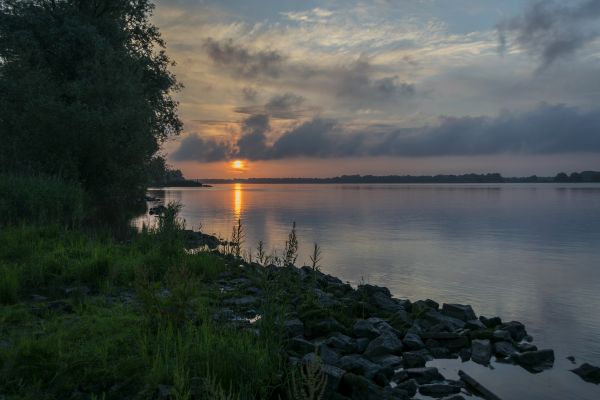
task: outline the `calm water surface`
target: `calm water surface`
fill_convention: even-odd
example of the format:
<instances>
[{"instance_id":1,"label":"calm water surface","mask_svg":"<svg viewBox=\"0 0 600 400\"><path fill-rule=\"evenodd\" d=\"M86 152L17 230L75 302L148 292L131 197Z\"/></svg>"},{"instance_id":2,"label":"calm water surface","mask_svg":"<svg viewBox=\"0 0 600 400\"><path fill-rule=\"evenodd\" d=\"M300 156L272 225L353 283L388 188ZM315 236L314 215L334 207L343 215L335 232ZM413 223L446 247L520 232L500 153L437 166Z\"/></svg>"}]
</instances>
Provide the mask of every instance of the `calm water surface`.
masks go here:
<instances>
[{"instance_id":1,"label":"calm water surface","mask_svg":"<svg viewBox=\"0 0 600 400\"><path fill-rule=\"evenodd\" d=\"M445 376L451 378L459 368L471 373L503 399L600 399L600 387L583 381L567 370L574 367L565 357L575 355L578 364L586 361L600 366L600 184L410 185L259 185L233 184L204 188L151 190L150 194L168 201L179 201L184 207L182 214L188 226L196 228L201 223L204 232L228 236L235 221L241 217L247 233L246 248L254 247L262 239L272 251L281 251L293 221L296 221L300 245L299 263L307 262L313 243L318 243L323 249L323 270L353 284L363 281L388 287L395 296L413 300L430 298L440 302L470 303L478 314L523 322L539 347L555 348L557 361L553 370L533 375L516 366L493 363L492 368L451 360L437 360L433 364L441 368ZM147 216L136 222L151 221L153 217Z\"/></svg>"}]
</instances>

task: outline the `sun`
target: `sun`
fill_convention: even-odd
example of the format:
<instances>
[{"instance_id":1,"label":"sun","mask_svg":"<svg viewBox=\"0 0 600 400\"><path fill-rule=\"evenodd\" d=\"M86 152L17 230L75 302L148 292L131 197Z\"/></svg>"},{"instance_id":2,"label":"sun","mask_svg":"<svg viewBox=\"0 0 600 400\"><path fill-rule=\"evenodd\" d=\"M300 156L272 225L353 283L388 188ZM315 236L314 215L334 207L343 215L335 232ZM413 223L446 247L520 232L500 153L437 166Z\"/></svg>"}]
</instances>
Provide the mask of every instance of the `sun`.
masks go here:
<instances>
[{"instance_id":1,"label":"sun","mask_svg":"<svg viewBox=\"0 0 600 400\"><path fill-rule=\"evenodd\" d=\"M235 160L231 162L231 167L236 170L243 170L245 166L243 161L241 160Z\"/></svg>"}]
</instances>

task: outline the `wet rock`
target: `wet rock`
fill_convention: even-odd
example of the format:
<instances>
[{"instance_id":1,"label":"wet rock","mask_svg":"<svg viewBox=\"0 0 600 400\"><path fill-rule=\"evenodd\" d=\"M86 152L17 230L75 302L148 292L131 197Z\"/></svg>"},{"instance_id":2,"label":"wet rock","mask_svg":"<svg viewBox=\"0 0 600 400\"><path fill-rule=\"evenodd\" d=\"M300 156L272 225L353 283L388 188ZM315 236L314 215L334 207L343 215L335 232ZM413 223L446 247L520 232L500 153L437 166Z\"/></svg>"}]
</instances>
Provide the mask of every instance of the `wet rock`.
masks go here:
<instances>
[{"instance_id":1,"label":"wet rock","mask_svg":"<svg viewBox=\"0 0 600 400\"><path fill-rule=\"evenodd\" d=\"M367 349L369 342L370 344L370 340L366 338L361 338L356 340L356 352L360 354L365 353L363 352Z\"/></svg>"},{"instance_id":2,"label":"wet rock","mask_svg":"<svg viewBox=\"0 0 600 400\"><path fill-rule=\"evenodd\" d=\"M397 354L401 352L403 348L402 342L394 333L390 332L383 332L382 334L370 342L367 348L364 353L366 357L370 358L379 356L384 355L393 354Z\"/></svg>"},{"instance_id":3,"label":"wet rock","mask_svg":"<svg viewBox=\"0 0 600 400\"><path fill-rule=\"evenodd\" d=\"M398 383L396 387L401 390L405 391L411 397L415 396L417 392L418 388L417 380L413 379L408 379L410 380L405 380L404 382Z\"/></svg>"},{"instance_id":4,"label":"wet rock","mask_svg":"<svg viewBox=\"0 0 600 400\"><path fill-rule=\"evenodd\" d=\"M477 319L477 317L474 312L470 305L452 304L448 304L444 303L442 307L442 314L464 321L464 322Z\"/></svg>"},{"instance_id":5,"label":"wet rock","mask_svg":"<svg viewBox=\"0 0 600 400\"><path fill-rule=\"evenodd\" d=\"M425 346L420 337L420 336L415 333L408 332L405 336L404 335L403 342L405 346L412 350L418 350L424 348Z\"/></svg>"},{"instance_id":6,"label":"wet rock","mask_svg":"<svg viewBox=\"0 0 600 400\"><path fill-rule=\"evenodd\" d=\"M584 381L596 384L600 384L600 368L587 363L585 363L575 369L570 370L582 378Z\"/></svg>"},{"instance_id":7,"label":"wet rock","mask_svg":"<svg viewBox=\"0 0 600 400\"><path fill-rule=\"evenodd\" d=\"M304 325L300 319L291 319L293 320L288 320L283 323L283 325L286 337L300 337L304 335Z\"/></svg>"},{"instance_id":8,"label":"wet rock","mask_svg":"<svg viewBox=\"0 0 600 400\"><path fill-rule=\"evenodd\" d=\"M502 324L501 318L497 317L487 318L483 316L480 316L479 319L487 328L494 328L497 326Z\"/></svg>"},{"instance_id":9,"label":"wet rock","mask_svg":"<svg viewBox=\"0 0 600 400\"><path fill-rule=\"evenodd\" d=\"M333 333L339 332L340 333L345 333L346 330L345 327L333 318L325 318L327 319L316 321L311 322L305 324L305 334L312 338L322 336L328 336Z\"/></svg>"},{"instance_id":10,"label":"wet rock","mask_svg":"<svg viewBox=\"0 0 600 400\"><path fill-rule=\"evenodd\" d=\"M543 350L533 351L516 354L513 358L514 361L523 367L531 372L540 372L544 370L552 367L555 359L554 355L554 351L550 349L545 349Z\"/></svg>"},{"instance_id":11,"label":"wet rock","mask_svg":"<svg viewBox=\"0 0 600 400\"><path fill-rule=\"evenodd\" d=\"M430 383L434 381L441 381L445 379L439 372L437 368L433 367L425 367L423 368L413 368L404 370L408 373L409 378L415 379L417 383L421 385L424 384Z\"/></svg>"},{"instance_id":12,"label":"wet rock","mask_svg":"<svg viewBox=\"0 0 600 400\"><path fill-rule=\"evenodd\" d=\"M381 334L381 331L375 327L375 325L373 321L361 319L362 320L357 320L352 329L354 335L358 338L364 338L373 339Z\"/></svg>"},{"instance_id":13,"label":"wet rock","mask_svg":"<svg viewBox=\"0 0 600 400\"><path fill-rule=\"evenodd\" d=\"M329 398L337 391L342 378L346 372L346 371L340 368L327 364L321 364L321 371L327 378L324 394L323 398Z\"/></svg>"},{"instance_id":14,"label":"wet rock","mask_svg":"<svg viewBox=\"0 0 600 400\"><path fill-rule=\"evenodd\" d=\"M512 339L511 333L506 330L495 330L492 335L492 339L495 341L503 341L510 342Z\"/></svg>"},{"instance_id":15,"label":"wet rock","mask_svg":"<svg viewBox=\"0 0 600 400\"><path fill-rule=\"evenodd\" d=\"M467 321L466 320L465 327L466 329L475 330L483 330L487 328L479 319L475 319Z\"/></svg>"},{"instance_id":16,"label":"wet rock","mask_svg":"<svg viewBox=\"0 0 600 400\"><path fill-rule=\"evenodd\" d=\"M439 308L439 304L436 302L430 299L425 299L427 300L419 300L413 303L412 304L412 312L416 314L417 314L431 310L437 311Z\"/></svg>"},{"instance_id":17,"label":"wet rock","mask_svg":"<svg viewBox=\"0 0 600 400\"><path fill-rule=\"evenodd\" d=\"M520 352L525 352L536 351L538 350L537 346L529 343L520 343L516 345L517 350Z\"/></svg>"},{"instance_id":18,"label":"wet rock","mask_svg":"<svg viewBox=\"0 0 600 400\"><path fill-rule=\"evenodd\" d=\"M340 355L324 343L321 343L321 344L317 346L317 353L323 362L323 363L328 364L335 365L339 359Z\"/></svg>"},{"instance_id":19,"label":"wet rock","mask_svg":"<svg viewBox=\"0 0 600 400\"><path fill-rule=\"evenodd\" d=\"M462 395L458 394L453 394L455 395L449 395L451 396L444 397L441 399L439 400L465 400L465 399Z\"/></svg>"},{"instance_id":20,"label":"wet rock","mask_svg":"<svg viewBox=\"0 0 600 400\"><path fill-rule=\"evenodd\" d=\"M527 335L527 333L523 324L517 321L512 321L507 323L500 325L499 329L508 331L510 333L511 337L514 341L519 342L523 340Z\"/></svg>"},{"instance_id":21,"label":"wet rock","mask_svg":"<svg viewBox=\"0 0 600 400\"><path fill-rule=\"evenodd\" d=\"M459 356L462 362L465 362L470 360L471 356L471 349L469 348L463 348L465 349L461 349L459 353Z\"/></svg>"},{"instance_id":22,"label":"wet rock","mask_svg":"<svg viewBox=\"0 0 600 400\"><path fill-rule=\"evenodd\" d=\"M570 361L573 365L574 363L575 365L576 361L574 356L567 356L566 359Z\"/></svg>"},{"instance_id":23,"label":"wet rock","mask_svg":"<svg viewBox=\"0 0 600 400\"><path fill-rule=\"evenodd\" d=\"M349 372L361 375L366 377L371 380L382 368L378 365L368 360L361 356L357 355L351 355L342 357L337 361L336 366L345 370Z\"/></svg>"},{"instance_id":24,"label":"wet rock","mask_svg":"<svg viewBox=\"0 0 600 400\"><path fill-rule=\"evenodd\" d=\"M449 316L443 314L437 311L433 310L428 310L421 318L421 322L428 326L425 328L429 328L435 325L441 325L450 331L455 331L464 328L465 322L459 319Z\"/></svg>"},{"instance_id":25,"label":"wet rock","mask_svg":"<svg viewBox=\"0 0 600 400\"><path fill-rule=\"evenodd\" d=\"M404 364L404 358L396 355L386 355L373 358L371 361L379 365L383 368L389 368L396 369L402 367Z\"/></svg>"},{"instance_id":26,"label":"wet rock","mask_svg":"<svg viewBox=\"0 0 600 400\"><path fill-rule=\"evenodd\" d=\"M455 394L460 393L461 388L457 386L441 383L434 384L427 384L419 386L419 393L426 396L434 397L438 398L446 396L451 394Z\"/></svg>"},{"instance_id":27,"label":"wet rock","mask_svg":"<svg viewBox=\"0 0 600 400\"><path fill-rule=\"evenodd\" d=\"M400 322L407 326L408 326L412 325L413 321L412 317L410 316L409 312L404 309L399 309L398 311L393 314L392 319L396 321Z\"/></svg>"},{"instance_id":28,"label":"wet rock","mask_svg":"<svg viewBox=\"0 0 600 400\"><path fill-rule=\"evenodd\" d=\"M501 341L494 343L493 348L494 346L494 354L499 357L504 358L508 358L513 356L517 353L517 349L514 347L512 343L505 341Z\"/></svg>"},{"instance_id":29,"label":"wet rock","mask_svg":"<svg viewBox=\"0 0 600 400\"><path fill-rule=\"evenodd\" d=\"M326 344L330 347L338 351L343 354L347 354L352 353L356 350L356 343L355 339L343 334L337 334L327 339Z\"/></svg>"},{"instance_id":30,"label":"wet rock","mask_svg":"<svg viewBox=\"0 0 600 400\"><path fill-rule=\"evenodd\" d=\"M484 365L488 365L491 357L492 352L492 348L490 340L473 340L471 348L471 357L472 361Z\"/></svg>"},{"instance_id":31,"label":"wet rock","mask_svg":"<svg viewBox=\"0 0 600 400\"><path fill-rule=\"evenodd\" d=\"M421 353L417 352L407 352L403 353L404 364L405 368L414 368L425 367L425 365L427 360Z\"/></svg>"}]
</instances>

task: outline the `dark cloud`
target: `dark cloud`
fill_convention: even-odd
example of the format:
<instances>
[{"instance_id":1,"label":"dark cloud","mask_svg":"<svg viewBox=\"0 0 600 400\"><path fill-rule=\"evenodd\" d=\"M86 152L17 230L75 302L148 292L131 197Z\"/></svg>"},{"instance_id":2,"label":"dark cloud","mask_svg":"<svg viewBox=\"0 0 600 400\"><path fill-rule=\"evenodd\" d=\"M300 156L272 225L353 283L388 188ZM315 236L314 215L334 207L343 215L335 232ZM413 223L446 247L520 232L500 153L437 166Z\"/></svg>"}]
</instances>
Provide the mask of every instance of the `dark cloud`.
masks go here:
<instances>
[{"instance_id":1,"label":"dark cloud","mask_svg":"<svg viewBox=\"0 0 600 400\"><path fill-rule=\"evenodd\" d=\"M251 87L244 87L242 90L242 96L245 101L250 101L252 102L257 100L258 94L257 90Z\"/></svg>"},{"instance_id":2,"label":"dark cloud","mask_svg":"<svg viewBox=\"0 0 600 400\"><path fill-rule=\"evenodd\" d=\"M196 134L191 134L183 139L178 149L169 156L174 161L196 161L200 160L205 162L220 161L228 158L231 152L227 144L213 139L204 139Z\"/></svg>"},{"instance_id":3,"label":"dark cloud","mask_svg":"<svg viewBox=\"0 0 600 400\"><path fill-rule=\"evenodd\" d=\"M281 70L284 59L283 55L276 51L269 50L251 51L234 43L231 39L221 42L208 38L204 43L207 53L214 63L221 67L227 68L236 75L241 77L252 78L263 76L272 77L277 77Z\"/></svg>"},{"instance_id":4,"label":"dark cloud","mask_svg":"<svg viewBox=\"0 0 600 400\"><path fill-rule=\"evenodd\" d=\"M302 96L296 95L292 93L285 93L285 94L273 96L265 105L265 111L271 115L278 118L296 118L302 110L300 108L303 104L305 100Z\"/></svg>"},{"instance_id":5,"label":"dark cloud","mask_svg":"<svg viewBox=\"0 0 600 400\"><path fill-rule=\"evenodd\" d=\"M587 153L600 153L600 109L584 110L563 105L543 104L531 111L522 113L505 112L497 117L443 117L437 126L391 130L383 133L379 130L354 132L350 133L334 121L317 118L303 123L285 132L269 146L267 139L269 121L266 115L253 115L243 122L243 134L234 146L229 147L204 141L206 148L200 147L201 139L195 138L192 144L199 147L188 149L189 138L184 139L179 150L175 154L174 160L213 161L219 154L224 159L240 157L251 159L278 159L296 157L402 156L409 157L436 156L485 155L507 153L534 154ZM224 154L228 148L233 149Z\"/></svg>"},{"instance_id":6,"label":"dark cloud","mask_svg":"<svg viewBox=\"0 0 600 400\"><path fill-rule=\"evenodd\" d=\"M498 25L500 52L504 51L507 45L509 33L513 34L517 44L531 54L539 59L541 63L540 68L544 68L561 58L565 58L572 55L578 50L600 35L598 27L592 25L600 16L600 0L583 0L575 2L558 2L550 0L538 0L530 4L523 15L502 21Z\"/></svg>"}]
</instances>

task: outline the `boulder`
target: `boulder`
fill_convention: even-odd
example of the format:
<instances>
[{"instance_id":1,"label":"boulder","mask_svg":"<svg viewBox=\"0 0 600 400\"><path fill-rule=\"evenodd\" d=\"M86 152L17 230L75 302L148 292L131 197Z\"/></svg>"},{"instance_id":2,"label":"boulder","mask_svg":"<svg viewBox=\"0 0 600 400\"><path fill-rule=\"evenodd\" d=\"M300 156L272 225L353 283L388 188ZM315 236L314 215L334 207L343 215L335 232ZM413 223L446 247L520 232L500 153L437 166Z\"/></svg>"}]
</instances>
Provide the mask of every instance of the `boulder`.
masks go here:
<instances>
[{"instance_id":1,"label":"boulder","mask_svg":"<svg viewBox=\"0 0 600 400\"><path fill-rule=\"evenodd\" d=\"M466 329L475 330L483 330L487 328L479 319L472 319L474 320L470 320L466 321L465 326Z\"/></svg>"},{"instance_id":2,"label":"boulder","mask_svg":"<svg viewBox=\"0 0 600 400\"><path fill-rule=\"evenodd\" d=\"M461 389L460 387L443 383L436 383L434 384L427 384L419 386L419 393L426 396L434 397L438 398L443 397L448 395L460 393Z\"/></svg>"},{"instance_id":3,"label":"boulder","mask_svg":"<svg viewBox=\"0 0 600 400\"><path fill-rule=\"evenodd\" d=\"M401 352L403 348L402 342L394 333L385 331L379 336L370 342L367 348L364 353L365 356L369 358L375 357L383 355L393 354L397 354Z\"/></svg>"},{"instance_id":4,"label":"boulder","mask_svg":"<svg viewBox=\"0 0 600 400\"><path fill-rule=\"evenodd\" d=\"M450 331L455 331L464 328L465 322L459 319L446 315L434 310L429 310L423 314L420 320L424 327L428 329L436 325L440 325L444 327Z\"/></svg>"},{"instance_id":5,"label":"boulder","mask_svg":"<svg viewBox=\"0 0 600 400\"><path fill-rule=\"evenodd\" d=\"M315 351L315 345L312 343L302 338L297 337L291 339L288 343L288 348L293 352L303 356L304 355Z\"/></svg>"},{"instance_id":6,"label":"boulder","mask_svg":"<svg viewBox=\"0 0 600 400\"><path fill-rule=\"evenodd\" d=\"M414 368L425 367L427 360L420 352L407 352L403 353L404 364L405 368Z\"/></svg>"},{"instance_id":7,"label":"boulder","mask_svg":"<svg viewBox=\"0 0 600 400\"><path fill-rule=\"evenodd\" d=\"M585 363L575 369L570 370L582 378L584 381L596 384L600 384L600 368L587 363Z\"/></svg>"},{"instance_id":8,"label":"boulder","mask_svg":"<svg viewBox=\"0 0 600 400\"><path fill-rule=\"evenodd\" d=\"M495 341L504 341L509 342L513 339L509 331L505 330L502 330L498 329L500 330L495 330L492 335L492 339Z\"/></svg>"},{"instance_id":9,"label":"boulder","mask_svg":"<svg viewBox=\"0 0 600 400\"><path fill-rule=\"evenodd\" d=\"M537 373L552 367L555 360L554 351L550 349L545 349L543 350L533 351L517 354L513 357L514 361L523 367L531 372Z\"/></svg>"},{"instance_id":10,"label":"boulder","mask_svg":"<svg viewBox=\"0 0 600 400\"><path fill-rule=\"evenodd\" d=\"M324 343L322 343L317 346L317 353L323 362L323 363L328 364L335 365L339 359L340 358L339 354L332 349Z\"/></svg>"},{"instance_id":11,"label":"boulder","mask_svg":"<svg viewBox=\"0 0 600 400\"><path fill-rule=\"evenodd\" d=\"M460 350L459 355L460 358L462 362L465 362L470 360L471 356L471 349L469 348L464 348Z\"/></svg>"},{"instance_id":12,"label":"boulder","mask_svg":"<svg viewBox=\"0 0 600 400\"><path fill-rule=\"evenodd\" d=\"M449 395L451 396L444 397L441 399L439 400L465 400L465 399L462 395L458 394L453 394L455 395Z\"/></svg>"},{"instance_id":13,"label":"boulder","mask_svg":"<svg viewBox=\"0 0 600 400\"><path fill-rule=\"evenodd\" d=\"M491 357L492 351L492 346L490 340L473 340L471 347L471 357L472 361L484 365L488 365Z\"/></svg>"},{"instance_id":14,"label":"boulder","mask_svg":"<svg viewBox=\"0 0 600 400\"><path fill-rule=\"evenodd\" d=\"M444 303L442 307L442 313L445 315L464 321L464 322L477 319L477 317L474 312L470 305L452 304L448 304Z\"/></svg>"},{"instance_id":15,"label":"boulder","mask_svg":"<svg viewBox=\"0 0 600 400\"><path fill-rule=\"evenodd\" d=\"M351 373L346 373L342 378L339 385L339 392L343 395L353 400L378 400L383 398L381 389L364 377L362 376Z\"/></svg>"},{"instance_id":16,"label":"boulder","mask_svg":"<svg viewBox=\"0 0 600 400\"><path fill-rule=\"evenodd\" d=\"M415 314L419 314L427 311L428 310L433 310L437 311L439 308L439 304L431 299L426 299L428 300L419 300L413 303L412 304L412 309L411 311Z\"/></svg>"},{"instance_id":17,"label":"boulder","mask_svg":"<svg viewBox=\"0 0 600 400\"><path fill-rule=\"evenodd\" d=\"M445 379L439 372L437 368L433 367L424 367L422 368L413 368L405 370L410 378L415 380L419 385L430 383L434 381L441 381Z\"/></svg>"},{"instance_id":18,"label":"boulder","mask_svg":"<svg viewBox=\"0 0 600 400\"><path fill-rule=\"evenodd\" d=\"M313 321L305 324L305 334L310 337L313 338L321 336L328 336L333 333L345 333L346 330L345 327L333 318L327 318L317 321Z\"/></svg>"},{"instance_id":19,"label":"boulder","mask_svg":"<svg viewBox=\"0 0 600 400\"><path fill-rule=\"evenodd\" d=\"M371 379L382 369L382 367L368 360L361 356L357 355L349 355L340 358L337 362L336 366L345 370L352 373L361 375Z\"/></svg>"},{"instance_id":20,"label":"boulder","mask_svg":"<svg viewBox=\"0 0 600 400\"><path fill-rule=\"evenodd\" d=\"M366 338L360 338L356 340L356 346L357 344L356 351L357 353L362 354L367 349L368 345L370 342L370 340Z\"/></svg>"},{"instance_id":21,"label":"boulder","mask_svg":"<svg viewBox=\"0 0 600 400\"><path fill-rule=\"evenodd\" d=\"M284 321L283 326L286 337L290 338L291 337L302 337L304 334L304 325L300 319L292 319Z\"/></svg>"},{"instance_id":22,"label":"boulder","mask_svg":"<svg viewBox=\"0 0 600 400\"><path fill-rule=\"evenodd\" d=\"M326 344L333 349L337 350L342 354L348 354L353 353L356 349L356 340L346 335L342 334L336 334L327 339Z\"/></svg>"},{"instance_id":23,"label":"boulder","mask_svg":"<svg viewBox=\"0 0 600 400\"><path fill-rule=\"evenodd\" d=\"M412 350L418 350L424 348L425 346L421 339L419 335L415 333L409 332L404 337L402 340L405 346Z\"/></svg>"},{"instance_id":24,"label":"boulder","mask_svg":"<svg viewBox=\"0 0 600 400\"><path fill-rule=\"evenodd\" d=\"M512 322L505 323L499 326L499 329L507 331L510 333L511 337L514 341L519 342L523 340L527 335L527 333L523 324L517 321L510 321Z\"/></svg>"},{"instance_id":25,"label":"boulder","mask_svg":"<svg viewBox=\"0 0 600 400\"><path fill-rule=\"evenodd\" d=\"M346 371L340 368L327 364L322 364L320 369L327 379L323 398L329 398L337 391L342 378L346 372Z\"/></svg>"},{"instance_id":26,"label":"boulder","mask_svg":"<svg viewBox=\"0 0 600 400\"><path fill-rule=\"evenodd\" d=\"M357 320L352 329L353 334L358 338L364 338L373 339L381 334L381 331L375 327L375 323L371 320L359 319L361 320Z\"/></svg>"},{"instance_id":27,"label":"boulder","mask_svg":"<svg viewBox=\"0 0 600 400\"><path fill-rule=\"evenodd\" d=\"M504 341L501 341L494 343L493 347L494 349L494 353L497 357L504 358L508 358L513 356L518 352L511 342Z\"/></svg>"},{"instance_id":28,"label":"boulder","mask_svg":"<svg viewBox=\"0 0 600 400\"><path fill-rule=\"evenodd\" d=\"M418 385L416 380L414 379L409 379L397 384L396 388L397 388L406 392L411 397L415 396L418 389Z\"/></svg>"},{"instance_id":29,"label":"boulder","mask_svg":"<svg viewBox=\"0 0 600 400\"><path fill-rule=\"evenodd\" d=\"M538 350L537 346L529 343L520 343L516 345L517 350L520 352L527 352L534 351Z\"/></svg>"},{"instance_id":30,"label":"boulder","mask_svg":"<svg viewBox=\"0 0 600 400\"><path fill-rule=\"evenodd\" d=\"M385 356L374 357L371 361L379 365L383 368L389 368L396 369L402 367L404 363L403 357L395 355L383 355Z\"/></svg>"},{"instance_id":31,"label":"boulder","mask_svg":"<svg viewBox=\"0 0 600 400\"><path fill-rule=\"evenodd\" d=\"M391 318L393 320L401 323L407 326L408 326L412 325L413 321L412 317L410 316L409 312L404 309L399 309L399 310L395 312Z\"/></svg>"}]
</instances>

